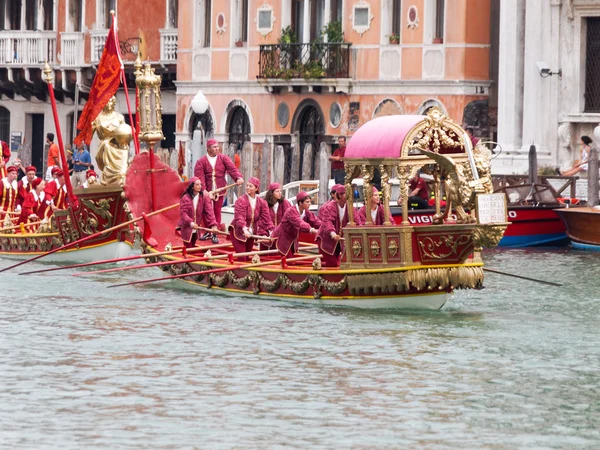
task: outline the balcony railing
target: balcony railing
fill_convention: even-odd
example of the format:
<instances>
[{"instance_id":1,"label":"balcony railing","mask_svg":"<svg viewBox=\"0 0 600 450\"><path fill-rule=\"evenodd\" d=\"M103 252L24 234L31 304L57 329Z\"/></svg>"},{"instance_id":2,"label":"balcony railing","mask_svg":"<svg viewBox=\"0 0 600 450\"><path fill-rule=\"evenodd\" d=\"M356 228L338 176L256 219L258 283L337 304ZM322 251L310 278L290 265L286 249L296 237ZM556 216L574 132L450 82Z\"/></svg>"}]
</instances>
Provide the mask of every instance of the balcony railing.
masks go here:
<instances>
[{"instance_id":1,"label":"balcony railing","mask_svg":"<svg viewBox=\"0 0 600 450\"><path fill-rule=\"evenodd\" d=\"M175 63L177 60L178 36L178 28L171 28L169 29L160 29L160 58L161 62Z\"/></svg>"},{"instance_id":2,"label":"balcony railing","mask_svg":"<svg viewBox=\"0 0 600 450\"><path fill-rule=\"evenodd\" d=\"M61 35L61 67L81 67L84 63L84 33L80 32L63 32Z\"/></svg>"},{"instance_id":3,"label":"balcony railing","mask_svg":"<svg viewBox=\"0 0 600 450\"><path fill-rule=\"evenodd\" d=\"M37 66L42 64L46 61L50 64L56 63L56 32L52 31L10 31L0 31L0 64L11 66Z\"/></svg>"},{"instance_id":4,"label":"balcony railing","mask_svg":"<svg viewBox=\"0 0 600 450\"><path fill-rule=\"evenodd\" d=\"M91 46L90 59L92 63L99 63L104 47L108 34L109 30L105 30L90 30L91 41Z\"/></svg>"},{"instance_id":5,"label":"balcony railing","mask_svg":"<svg viewBox=\"0 0 600 450\"><path fill-rule=\"evenodd\" d=\"M311 79L334 78L349 78L350 47L351 43L312 43L308 44L284 44L260 45L259 73L258 78L269 79L287 79L298 78Z\"/></svg>"}]
</instances>

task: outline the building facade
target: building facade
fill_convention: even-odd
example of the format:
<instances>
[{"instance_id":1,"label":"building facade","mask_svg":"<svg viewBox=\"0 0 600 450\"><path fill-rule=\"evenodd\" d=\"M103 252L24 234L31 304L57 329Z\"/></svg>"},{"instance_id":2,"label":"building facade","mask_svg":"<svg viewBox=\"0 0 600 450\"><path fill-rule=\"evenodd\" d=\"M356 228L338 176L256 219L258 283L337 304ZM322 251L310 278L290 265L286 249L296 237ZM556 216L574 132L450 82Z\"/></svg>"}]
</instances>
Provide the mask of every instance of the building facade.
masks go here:
<instances>
[{"instance_id":1,"label":"building facade","mask_svg":"<svg viewBox=\"0 0 600 450\"><path fill-rule=\"evenodd\" d=\"M55 90L63 137L65 145L72 141L76 133L76 114L83 109L111 23L111 10L116 11L121 52L126 71L132 108L135 108L133 72L133 63L139 51L143 60L150 62L163 77L163 102L166 136L163 146L174 147L175 117L175 88L177 41L177 0L149 0L142 2L127 0L0 0L0 139L13 143L13 157L18 152L26 164L33 163L41 174L44 165L45 137L48 132L56 133L45 84L42 80L41 71L46 60L54 70ZM123 88L117 94L117 110L125 115L127 111ZM91 150L94 157L96 142L92 140ZM151 13L141 13L142 9Z\"/></svg>"},{"instance_id":2,"label":"building facade","mask_svg":"<svg viewBox=\"0 0 600 450\"><path fill-rule=\"evenodd\" d=\"M476 133L487 138L495 132L495 85L492 80L497 70L494 42L500 1L490 0L179 0L177 70L177 140L186 150L187 173L191 174L194 161L201 155L207 136L214 136L228 151L240 153L246 176L257 175L266 183L271 180L286 181L318 178L318 151L322 145L334 146L338 136L351 136L361 125L377 116L391 114L422 114L435 105L458 123L474 126ZM205 113L197 114L191 108L192 99L201 90L210 105ZM285 160L283 173L273 168L273 153L278 146L282 146Z\"/></svg>"},{"instance_id":3,"label":"building facade","mask_svg":"<svg viewBox=\"0 0 600 450\"><path fill-rule=\"evenodd\" d=\"M493 161L494 173L525 173L528 168L528 153L531 145L536 144L539 165L570 167L579 156L581 135L588 135L595 141L600 140L600 135L594 137L594 131L600 121L600 0L503 0L500 17L499 86L498 115L498 141L502 151Z\"/></svg>"}]
</instances>

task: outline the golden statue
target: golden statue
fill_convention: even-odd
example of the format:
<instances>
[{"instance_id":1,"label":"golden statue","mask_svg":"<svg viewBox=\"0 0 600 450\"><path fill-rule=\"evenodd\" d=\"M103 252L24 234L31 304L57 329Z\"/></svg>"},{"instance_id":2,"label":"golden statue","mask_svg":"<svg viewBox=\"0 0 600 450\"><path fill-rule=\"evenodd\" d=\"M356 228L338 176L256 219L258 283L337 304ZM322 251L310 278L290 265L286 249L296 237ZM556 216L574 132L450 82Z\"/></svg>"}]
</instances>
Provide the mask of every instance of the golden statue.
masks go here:
<instances>
[{"instance_id":1,"label":"golden statue","mask_svg":"<svg viewBox=\"0 0 600 450\"><path fill-rule=\"evenodd\" d=\"M102 184L106 185L111 184L117 184L121 186L124 184L129 154L129 145L132 138L132 130L130 126L126 124L123 115L115 111L116 99L114 95L105 106L103 110L94 121L92 125L93 129L101 140L96 157L97 166L102 172Z\"/></svg>"}]
</instances>

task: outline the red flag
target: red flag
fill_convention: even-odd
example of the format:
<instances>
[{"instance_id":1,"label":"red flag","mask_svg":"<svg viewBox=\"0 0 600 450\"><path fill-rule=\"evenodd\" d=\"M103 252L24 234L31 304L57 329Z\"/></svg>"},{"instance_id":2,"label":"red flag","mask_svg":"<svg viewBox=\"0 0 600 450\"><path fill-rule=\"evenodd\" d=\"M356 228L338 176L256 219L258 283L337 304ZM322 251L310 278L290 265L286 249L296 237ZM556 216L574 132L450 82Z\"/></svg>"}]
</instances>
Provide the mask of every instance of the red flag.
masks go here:
<instances>
[{"instance_id":1,"label":"red flag","mask_svg":"<svg viewBox=\"0 0 600 450\"><path fill-rule=\"evenodd\" d=\"M183 141L179 141L178 162L178 173L180 176L184 174L183 173L185 165L185 150L184 146Z\"/></svg>"},{"instance_id":2,"label":"red flag","mask_svg":"<svg viewBox=\"0 0 600 450\"><path fill-rule=\"evenodd\" d=\"M112 22L92 86L90 90L88 100L84 108L77 124L77 128L80 132L73 142L78 145L84 142L89 145L93 134L92 127L92 123L96 118L113 95L115 95L120 83L120 76L123 65L120 55L119 44L116 27L116 21L113 15Z\"/></svg>"}]
</instances>

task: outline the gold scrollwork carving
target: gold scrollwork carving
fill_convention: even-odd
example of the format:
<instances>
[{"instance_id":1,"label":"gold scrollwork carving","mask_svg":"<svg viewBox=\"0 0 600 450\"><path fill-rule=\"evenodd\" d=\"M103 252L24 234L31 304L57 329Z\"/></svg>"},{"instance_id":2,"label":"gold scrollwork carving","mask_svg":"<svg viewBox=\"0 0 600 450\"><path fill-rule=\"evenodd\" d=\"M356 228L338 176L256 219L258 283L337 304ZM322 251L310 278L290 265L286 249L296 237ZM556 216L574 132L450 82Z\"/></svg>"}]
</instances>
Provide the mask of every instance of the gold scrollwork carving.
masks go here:
<instances>
[{"instance_id":1,"label":"gold scrollwork carving","mask_svg":"<svg viewBox=\"0 0 600 450\"><path fill-rule=\"evenodd\" d=\"M374 258L378 256L379 256L380 251L380 247L379 243L375 240L372 240L370 246L370 247L371 256Z\"/></svg>"},{"instance_id":2,"label":"gold scrollwork carving","mask_svg":"<svg viewBox=\"0 0 600 450\"><path fill-rule=\"evenodd\" d=\"M480 225L473 230L473 239L475 247L475 251L480 251L484 248L495 248L499 243L502 238L507 227L507 225L501 224L486 225Z\"/></svg>"},{"instance_id":3,"label":"gold scrollwork carving","mask_svg":"<svg viewBox=\"0 0 600 450\"><path fill-rule=\"evenodd\" d=\"M433 259L445 259L452 255L457 255L459 246L467 245L471 239L471 236L463 234L456 239L453 235L445 236L435 236L436 240L432 237L424 237L418 242L424 255ZM447 253L440 253L440 248L448 248Z\"/></svg>"},{"instance_id":4,"label":"gold scrollwork carving","mask_svg":"<svg viewBox=\"0 0 600 450\"><path fill-rule=\"evenodd\" d=\"M352 249L354 257L359 257L362 251L362 247L361 243L357 240L356 240L353 242Z\"/></svg>"},{"instance_id":5,"label":"gold scrollwork carving","mask_svg":"<svg viewBox=\"0 0 600 450\"><path fill-rule=\"evenodd\" d=\"M390 241L388 246L389 250L389 254L393 257L394 257L397 255L398 251L398 244L396 240L394 239Z\"/></svg>"}]
</instances>

